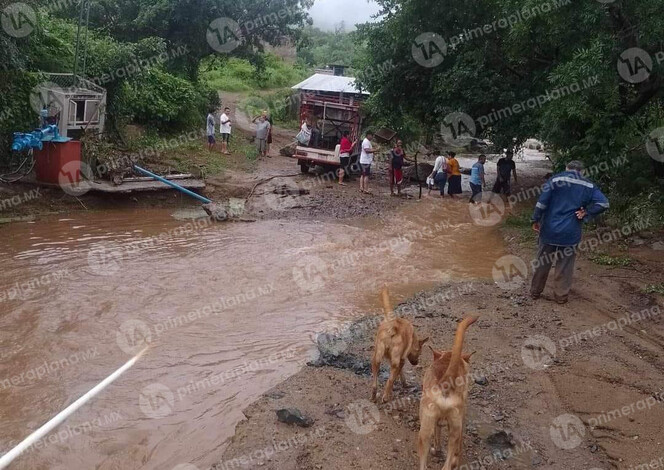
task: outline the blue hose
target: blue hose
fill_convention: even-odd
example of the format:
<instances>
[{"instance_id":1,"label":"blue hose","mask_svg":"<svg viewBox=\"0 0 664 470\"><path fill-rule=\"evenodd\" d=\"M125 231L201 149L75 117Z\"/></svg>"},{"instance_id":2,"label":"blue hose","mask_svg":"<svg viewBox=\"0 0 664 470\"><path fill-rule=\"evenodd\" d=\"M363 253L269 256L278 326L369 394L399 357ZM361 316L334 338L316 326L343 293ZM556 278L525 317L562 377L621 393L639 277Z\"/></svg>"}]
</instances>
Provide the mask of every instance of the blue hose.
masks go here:
<instances>
[{"instance_id":1,"label":"blue hose","mask_svg":"<svg viewBox=\"0 0 664 470\"><path fill-rule=\"evenodd\" d=\"M136 165L134 165L134 169L143 174L147 176L151 177L172 187L180 191L185 194L190 196L206 204L210 204L214 201L212 201L181 186L173 182L155 174Z\"/></svg>"}]
</instances>

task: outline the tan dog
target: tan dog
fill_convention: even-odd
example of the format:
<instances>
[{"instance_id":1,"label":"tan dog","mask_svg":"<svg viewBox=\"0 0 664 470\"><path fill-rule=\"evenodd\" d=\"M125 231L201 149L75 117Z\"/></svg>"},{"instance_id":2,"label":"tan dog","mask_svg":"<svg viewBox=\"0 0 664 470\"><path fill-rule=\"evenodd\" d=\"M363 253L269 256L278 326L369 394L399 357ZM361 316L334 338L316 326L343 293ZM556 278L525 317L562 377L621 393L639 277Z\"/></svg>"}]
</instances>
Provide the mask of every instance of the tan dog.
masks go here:
<instances>
[{"instance_id":1,"label":"tan dog","mask_svg":"<svg viewBox=\"0 0 664 470\"><path fill-rule=\"evenodd\" d=\"M467 317L459 325L456 332L452 351L436 351L432 349L434 356L434 361L425 374L423 381L423 393L420 405L420 427L418 443L418 453L420 460L420 470L426 470L432 435L434 436L434 446L441 450L440 433L440 426L447 420L449 433L447 457L442 470L455 470L459 468L461 457L465 410L469 388L468 377L470 355L462 354L464 337L466 329L477 320L477 317Z\"/></svg>"},{"instance_id":2,"label":"tan dog","mask_svg":"<svg viewBox=\"0 0 664 470\"><path fill-rule=\"evenodd\" d=\"M422 346L428 339L419 340L413 326L408 320L394 316L388 292L386 288L381 292L385 318L379 327L376 335L372 363L372 376L373 380L372 393L372 400L376 401L378 382L378 374L380 365L385 357L390 361L390 376L386 384L382 399L383 403L391 401L394 381L399 377L403 385L407 385L402 371L407 359L413 366L418 364Z\"/></svg>"}]
</instances>

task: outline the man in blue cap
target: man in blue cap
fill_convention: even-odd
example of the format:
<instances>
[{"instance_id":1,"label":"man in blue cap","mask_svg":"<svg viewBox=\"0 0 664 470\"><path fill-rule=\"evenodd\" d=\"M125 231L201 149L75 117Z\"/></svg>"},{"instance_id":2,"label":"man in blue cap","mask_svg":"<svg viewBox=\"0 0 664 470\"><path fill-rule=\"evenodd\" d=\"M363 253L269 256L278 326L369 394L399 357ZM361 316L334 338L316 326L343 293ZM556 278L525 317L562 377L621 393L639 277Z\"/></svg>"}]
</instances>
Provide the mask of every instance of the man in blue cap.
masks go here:
<instances>
[{"instance_id":1,"label":"man in blue cap","mask_svg":"<svg viewBox=\"0 0 664 470\"><path fill-rule=\"evenodd\" d=\"M567 166L566 171L555 175L544 184L532 218L533 228L539 235L539 247L537 258L533 263L534 272L531 288L531 294L534 299L538 299L544 290L552 264L556 262L554 281L555 300L561 304L566 303L571 289L577 248L581 240L583 223L591 220L609 208L608 200L595 184L583 176L584 165L578 161L572 161Z\"/></svg>"}]
</instances>

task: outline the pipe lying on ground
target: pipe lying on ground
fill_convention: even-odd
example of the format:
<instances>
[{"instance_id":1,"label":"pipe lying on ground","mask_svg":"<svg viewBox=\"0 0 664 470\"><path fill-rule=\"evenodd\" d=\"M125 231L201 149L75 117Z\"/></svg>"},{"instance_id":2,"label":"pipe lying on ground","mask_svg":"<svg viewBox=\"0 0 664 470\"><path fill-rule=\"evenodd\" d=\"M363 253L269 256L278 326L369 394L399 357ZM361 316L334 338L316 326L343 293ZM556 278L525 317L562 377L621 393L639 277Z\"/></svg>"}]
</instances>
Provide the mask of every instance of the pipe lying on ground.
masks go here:
<instances>
[{"instance_id":1,"label":"pipe lying on ground","mask_svg":"<svg viewBox=\"0 0 664 470\"><path fill-rule=\"evenodd\" d=\"M151 172L136 165L133 166L138 172L155 179L168 185L178 190L183 193L192 197L206 204L211 204L213 201L202 196L179 185L173 182Z\"/></svg>"},{"instance_id":2,"label":"pipe lying on ground","mask_svg":"<svg viewBox=\"0 0 664 470\"><path fill-rule=\"evenodd\" d=\"M136 165L134 165L134 169L140 173L150 177L156 180L164 183L204 203L203 209L216 221L227 221L230 217L224 205L215 203L211 200L189 190L173 182L151 172Z\"/></svg>"},{"instance_id":3,"label":"pipe lying on ground","mask_svg":"<svg viewBox=\"0 0 664 470\"><path fill-rule=\"evenodd\" d=\"M119 377L126 371L134 365L147 349L147 347L133 358L81 397L59 413L53 418L38 429L16 446L0 458L0 470L5 469L10 463L31 446L67 419L71 415Z\"/></svg>"}]
</instances>

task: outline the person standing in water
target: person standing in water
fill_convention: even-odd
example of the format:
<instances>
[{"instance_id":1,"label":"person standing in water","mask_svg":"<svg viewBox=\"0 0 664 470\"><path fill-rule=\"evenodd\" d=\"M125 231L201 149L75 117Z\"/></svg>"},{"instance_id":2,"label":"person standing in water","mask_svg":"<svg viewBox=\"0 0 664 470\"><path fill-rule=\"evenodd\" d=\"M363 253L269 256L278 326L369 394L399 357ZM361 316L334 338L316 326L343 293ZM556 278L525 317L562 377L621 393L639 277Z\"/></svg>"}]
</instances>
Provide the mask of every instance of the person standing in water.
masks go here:
<instances>
[{"instance_id":1,"label":"person standing in water","mask_svg":"<svg viewBox=\"0 0 664 470\"><path fill-rule=\"evenodd\" d=\"M513 150L507 150L505 157L499 159L497 163L497 178L492 190L492 193L497 194L503 194L507 196L511 195L511 179L512 175L516 184L517 178L516 165L513 159Z\"/></svg>"},{"instance_id":2,"label":"person standing in water","mask_svg":"<svg viewBox=\"0 0 664 470\"><path fill-rule=\"evenodd\" d=\"M450 150L448 153L449 158L448 159L448 178L449 182L448 187L448 193L454 200L458 194L462 194L462 187L461 183L462 179L459 162L456 158L456 153Z\"/></svg>"},{"instance_id":3,"label":"person standing in water","mask_svg":"<svg viewBox=\"0 0 664 470\"><path fill-rule=\"evenodd\" d=\"M485 179L484 165L486 161L486 156L483 154L479 156L477 163L476 161L471 170L470 185L472 191L472 195L469 202L475 204L482 199L481 198L483 188L486 184Z\"/></svg>"},{"instance_id":4,"label":"person standing in water","mask_svg":"<svg viewBox=\"0 0 664 470\"><path fill-rule=\"evenodd\" d=\"M434 184L438 186L440 191L440 195L444 198L445 189L448 179L448 161L446 157L439 151L438 152L439 156L435 160L434 168L429 178L433 179Z\"/></svg>"}]
</instances>

